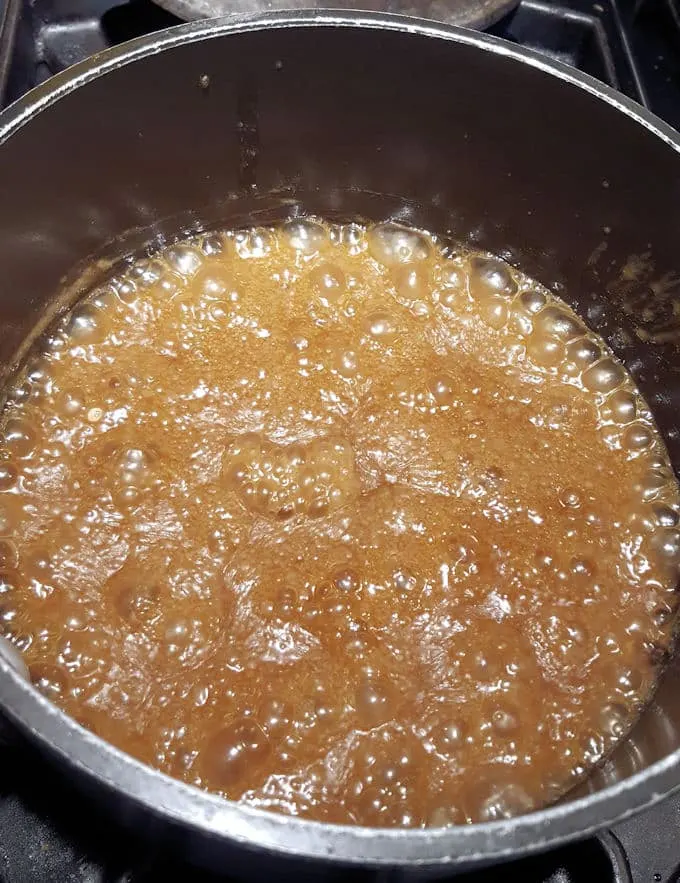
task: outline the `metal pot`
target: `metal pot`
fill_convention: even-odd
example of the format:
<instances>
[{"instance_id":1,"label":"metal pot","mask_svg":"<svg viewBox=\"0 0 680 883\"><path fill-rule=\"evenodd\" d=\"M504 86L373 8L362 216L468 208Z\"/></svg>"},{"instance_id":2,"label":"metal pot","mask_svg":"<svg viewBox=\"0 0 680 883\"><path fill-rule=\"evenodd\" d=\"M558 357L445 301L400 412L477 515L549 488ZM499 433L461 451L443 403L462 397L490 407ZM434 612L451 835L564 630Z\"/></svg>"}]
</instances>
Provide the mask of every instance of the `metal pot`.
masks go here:
<instances>
[{"instance_id":1,"label":"metal pot","mask_svg":"<svg viewBox=\"0 0 680 883\"><path fill-rule=\"evenodd\" d=\"M333 9L352 12L361 11L389 12L395 14L416 16L462 27L488 28L518 5L519 0L457 0L453 4L448 0L333 0ZM329 7L325 0L154 0L157 4L182 20L203 19L226 15L263 14L281 10L314 11Z\"/></svg>"},{"instance_id":2,"label":"metal pot","mask_svg":"<svg viewBox=\"0 0 680 883\"><path fill-rule=\"evenodd\" d=\"M305 210L333 217L397 218L466 239L516 262L567 299L625 360L654 410L676 465L680 462L680 336L678 259L680 188L680 138L638 106L582 74L485 36L399 17L327 12L299 13L189 25L136 41L95 58L48 82L0 116L0 307L3 319L0 360L8 372L29 330L46 315L62 280L86 257L130 250L148 238L217 221L267 220ZM272 860L279 876L299 860L368 865L394 865L435 872L511 858L584 835L651 804L680 786L678 671L671 664L659 692L630 737L582 791L547 809L517 818L466 827L431 830L374 830L327 825L245 809L170 779L128 757L78 726L27 685L0 657L0 701L4 714L71 775L139 829L170 834L195 859L231 869Z\"/></svg>"}]
</instances>

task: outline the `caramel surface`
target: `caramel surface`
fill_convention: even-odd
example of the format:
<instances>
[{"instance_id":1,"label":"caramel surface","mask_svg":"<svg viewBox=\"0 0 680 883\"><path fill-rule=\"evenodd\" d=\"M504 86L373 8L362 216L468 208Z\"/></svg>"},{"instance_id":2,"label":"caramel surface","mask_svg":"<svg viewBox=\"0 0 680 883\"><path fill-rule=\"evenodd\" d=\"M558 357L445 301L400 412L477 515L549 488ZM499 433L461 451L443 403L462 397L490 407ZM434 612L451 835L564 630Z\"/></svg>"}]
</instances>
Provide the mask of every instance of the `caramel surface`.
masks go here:
<instances>
[{"instance_id":1,"label":"caramel surface","mask_svg":"<svg viewBox=\"0 0 680 883\"><path fill-rule=\"evenodd\" d=\"M208 235L164 249L95 291L56 326L11 393L3 418L0 469L0 628L23 653L36 686L87 727L129 753L179 779L256 806L333 822L386 826L439 825L492 819L523 812L554 800L585 774L626 731L654 685L655 659L669 642L680 543L677 487L650 414L623 368L565 305L500 260L443 247L435 238L393 225L336 227L303 220L275 229Z\"/></svg>"}]
</instances>

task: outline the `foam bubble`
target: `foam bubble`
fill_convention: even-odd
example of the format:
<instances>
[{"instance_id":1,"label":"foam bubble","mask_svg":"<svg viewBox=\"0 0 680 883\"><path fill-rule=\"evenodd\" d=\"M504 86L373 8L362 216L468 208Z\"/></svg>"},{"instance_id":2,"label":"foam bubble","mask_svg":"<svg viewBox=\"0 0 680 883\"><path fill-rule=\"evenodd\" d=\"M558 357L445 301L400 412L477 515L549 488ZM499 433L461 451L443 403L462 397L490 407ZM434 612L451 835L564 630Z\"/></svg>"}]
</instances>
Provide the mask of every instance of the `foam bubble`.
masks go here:
<instances>
[{"instance_id":1,"label":"foam bubble","mask_svg":"<svg viewBox=\"0 0 680 883\"><path fill-rule=\"evenodd\" d=\"M565 310L555 306L547 306L534 316L534 326L539 332L556 337L566 342L572 341L583 333L584 329L582 324Z\"/></svg>"},{"instance_id":2,"label":"foam bubble","mask_svg":"<svg viewBox=\"0 0 680 883\"><path fill-rule=\"evenodd\" d=\"M638 452L646 449L650 447L654 441L654 437L648 426L640 423L635 423L626 427L622 436L622 443L624 448L631 452Z\"/></svg>"},{"instance_id":3,"label":"foam bubble","mask_svg":"<svg viewBox=\"0 0 680 883\"><path fill-rule=\"evenodd\" d=\"M397 338L399 334L399 327L395 317L390 313L382 311L371 313L366 319L364 325L367 332L374 340L388 345L394 342Z\"/></svg>"},{"instance_id":4,"label":"foam bubble","mask_svg":"<svg viewBox=\"0 0 680 883\"><path fill-rule=\"evenodd\" d=\"M265 257L270 254L275 245L275 239L270 231L262 228L253 228L248 230L237 232L234 237L235 248L238 256L243 259L260 259Z\"/></svg>"},{"instance_id":5,"label":"foam bubble","mask_svg":"<svg viewBox=\"0 0 680 883\"><path fill-rule=\"evenodd\" d=\"M480 300L478 307L481 318L488 326L495 330L501 330L508 322L509 312L507 303L501 297L488 297Z\"/></svg>"},{"instance_id":6,"label":"foam bubble","mask_svg":"<svg viewBox=\"0 0 680 883\"><path fill-rule=\"evenodd\" d=\"M428 384L428 388L436 404L441 407L448 407L455 403L455 392L454 383L451 377L445 374L437 374L430 378Z\"/></svg>"},{"instance_id":7,"label":"foam bubble","mask_svg":"<svg viewBox=\"0 0 680 883\"><path fill-rule=\"evenodd\" d=\"M334 360L334 365L335 369L340 376L347 379L351 379L358 374L359 366L357 353L352 350L345 350L338 353Z\"/></svg>"},{"instance_id":8,"label":"foam bubble","mask_svg":"<svg viewBox=\"0 0 680 883\"><path fill-rule=\"evenodd\" d=\"M169 266L175 271L185 278L194 276L202 266L203 260L202 256L198 248L192 246L184 243L178 243L165 251L164 256Z\"/></svg>"},{"instance_id":9,"label":"foam bubble","mask_svg":"<svg viewBox=\"0 0 680 883\"><path fill-rule=\"evenodd\" d=\"M268 737L257 723L247 717L242 717L216 732L209 741L199 757L200 768L210 781L215 782L224 790L234 789L254 765L261 765L271 753L271 747Z\"/></svg>"},{"instance_id":10,"label":"foam bubble","mask_svg":"<svg viewBox=\"0 0 680 883\"><path fill-rule=\"evenodd\" d=\"M625 372L621 365L609 358L605 358L585 370L582 376L582 383L590 392L609 393L613 391L625 381Z\"/></svg>"},{"instance_id":11,"label":"foam bubble","mask_svg":"<svg viewBox=\"0 0 680 883\"><path fill-rule=\"evenodd\" d=\"M388 267L393 267L402 263L408 263L426 260L430 256L431 248L429 241L425 236L412 229L391 223L377 225L369 229L367 237L369 251L374 259Z\"/></svg>"},{"instance_id":12,"label":"foam bubble","mask_svg":"<svg viewBox=\"0 0 680 883\"><path fill-rule=\"evenodd\" d=\"M514 302L519 305L522 309L531 315L538 313L547 303L547 298L543 293L535 289L530 289L521 292Z\"/></svg>"},{"instance_id":13,"label":"foam bubble","mask_svg":"<svg viewBox=\"0 0 680 883\"><path fill-rule=\"evenodd\" d=\"M629 713L625 706L619 703L609 703L603 707L600 713L599 720L601 732L612 740L616 740L622 737L625 733L628 727L629 721Z\"/></svg>"},{"instance_id":14,"label":"foam bubble","mask_svg":"<svg viewBox=\"0 0 680 883\"><path fill-rule=\"evenodd\" d=\"M662 562L674 566L680 565L680 531L675 528L665 527L656 528L652 541L652 545Z\"/></svg>"},{"instance_id":15,"label":"foam bubble","mask_svg":"<svg viewBox=\"0 0 680 883\"><path fill-rule=\"evenodd\" d=\"M227 240L224 234L220 232L214 232L204 235L201 241L201 250L205 255L210 257L222 254L225 249Z\"/></svg>"},{"instance_id":16,"label":"foam bubble","mask_svg":"<svg viewBox=\"0 0 680 883\"><path fill-rule=\"evenodd\" d=\"M36 445L36 433L34 427L25 418L10 418L6 424L3 432L5 448L14 456L23 459L30 457L34 450Z\"/></svg>"},{"instance_id":17,"label":"foam bubble","mask_svg":"<svg viewBox=\"0 0 680 883\"><path fill-rule=\"evenodd\" d=\"M495 709L491 717L491 723L495 730L503 734L510 733L518 729L519 725L519 720L516 713L510 709L501 707Z\"/></svg>"},{"instance_id":18,"label":"foam bubble","mask_svg":"<svg viewBox=\"0 0 680 883\"><path fill-rule=\"evenodd\" d=\"M469 291L472 296L476 298L491 296L506 298L513 297L517 290L517 285L509 268L505 263L495 258L473 257L470 261Z\"/></svg>"},{"instance_id":19,"label":"foam bubble","mask_svg":"<svg viewBox=\"0 0 680 883\"><path fill-rule=\"evenodd\" d=\"M637 417L637 407L635 395L630 390L620 389L609 395L602 407L602 416L606 419L619 424L626 424L631 422Z\"/></svg>"},{"instance_id":20,"label":"foam bubble","mask_svg":"<svg viewBox=\"0 0 680 883\"><path fill-rule=\"evenodd\" d=\"M288 222L282 227L282 233L286 244L306 257L311 257L319 253L329 242L329 235L324 226L314 221L306 219L301 219Z\"/></svg>"},{"instance_id":21,"label":"foam bubble","mask_svg":"<svg viewBox=\"0 0 680 883\"><path fill-rule=\"evenodd\" d=\"M357 713L360 721L360 726L373 727L383 724L392 719L394 715L394 709L392 705L390 694L391 692L386 681L380 678L372 678L361 683L356 690L355 699Z\"/></svg>"},{"instance_id":22,"label":"foam bubble","mask_svg":"<svg viewBox=\"0 0 680 883\"><path fill-rule=\"evenodd\" d=\"M517 784L500 785L492 788L489 795L480 805L478 811L478 820L483 822L494 821L519 815L531 811L534 807L534 802L523 787Z\"/></svg>"},{"instance_id":23,"label":"foam bubble","mask_svg":"<svg viewBox=\"0 0 680 883\"><path fill-rule=\"evenodd\" d=\"M340 306L348 295L347 281L344 273L340 267L327 263L322 263L310 271L309 278L314 292L325 306Z\"/></svg>"},{"instance_id":24,"label":"foam bubble","mask_svg":"<svg viewBox=\"0 0 680 883\"><path fill-rule=\"evenodd\" d=\"M527 341L526 346L526 351L529 358L539 366L549 368L557 367L564 360L564 345L558 338L539 334L532 334Z\"/></svg>"},{"instance_id":25,"label":"foam bubble","mask_svg":"<svg viewBox=\"0 0 680 883\"><path fill-rule=\"evenodd\" d=\"M0 492L8 490L14 487L18 480L18 471L12 463L8 461L0 461Z\"/></svg>"},{"instance_id":26,"label":"foam bubble","mask_svg":"<svg viewBox=\"0 0 680 883\"><path fill-rule=\"evenodd\" d=\"M653 515L657 523L661 526L666 528L675 527L679 524L680 518L677 511L666 504L661 503L653 506L652 509Z\"/></svg>"}]
</instances>

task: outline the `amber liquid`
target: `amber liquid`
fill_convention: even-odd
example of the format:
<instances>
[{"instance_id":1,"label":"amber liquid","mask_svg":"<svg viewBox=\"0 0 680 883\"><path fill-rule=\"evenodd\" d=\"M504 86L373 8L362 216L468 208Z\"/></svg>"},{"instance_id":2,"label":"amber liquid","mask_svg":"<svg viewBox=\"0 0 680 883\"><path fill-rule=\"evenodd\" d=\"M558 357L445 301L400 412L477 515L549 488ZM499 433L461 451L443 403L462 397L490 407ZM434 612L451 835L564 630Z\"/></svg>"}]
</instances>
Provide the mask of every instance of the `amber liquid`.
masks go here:
<instances>
[{"instance_id":1,"label":"amber liquid","mask_svg":"<svg viewBox=\"0 0 680 883\"><path fill-rule=\"evenodd\" d=\"M653 688L657 655L668 645L680 547L677 486L648 409L620 363L566 306L519 272L488 256L445 250L436 238L392 225L333 227L305 220L278 228L205 236L166 249L97 289L55 327L42 353L27 365L4 410L0 467L0 626L24 655L36 686L84 725L134 756L180 779L254 806L334 822L384 826L438 825L486 820L528 811L556 799L604 756L627 729Z\"/></svg>"}]
</instances>

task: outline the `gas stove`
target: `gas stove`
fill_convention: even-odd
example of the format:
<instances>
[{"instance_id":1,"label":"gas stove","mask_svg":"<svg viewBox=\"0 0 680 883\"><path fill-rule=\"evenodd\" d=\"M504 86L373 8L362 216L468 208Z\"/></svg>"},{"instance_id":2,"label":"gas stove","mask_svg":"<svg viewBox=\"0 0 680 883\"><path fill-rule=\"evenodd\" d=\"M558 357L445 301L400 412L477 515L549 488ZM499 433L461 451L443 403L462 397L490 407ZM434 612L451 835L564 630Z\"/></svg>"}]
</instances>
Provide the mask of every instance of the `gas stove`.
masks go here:
<instances>
[{"instance_id":1,"label":"gas stove","mask_svg":"<svg viewBox=\"0 0 680 883\"><path fill-rule=\"evenodd\" d=\"M19 738L3 739L0 730L0 883L164 883L190 880L199 883L216 883L230 879L205 873L184 864L171 843L145 842L118 828L82 795L78 794ZM537 50L595 76L680 128L680 0L521 0L516 9L490 29L493 34ZM0 0L0 107L14 101L33 86L94 53L134 37L177 24L178 20L147 0ZM680 880L680 797L673 798L601 835L537 856L455 878L462 883L491 883L513 879L528 883L675 883ZM344 871L323 876L359 883L399 883L397 871ZM308 872L309 883L316 879Z\"/></svg>"}]
</instances>

